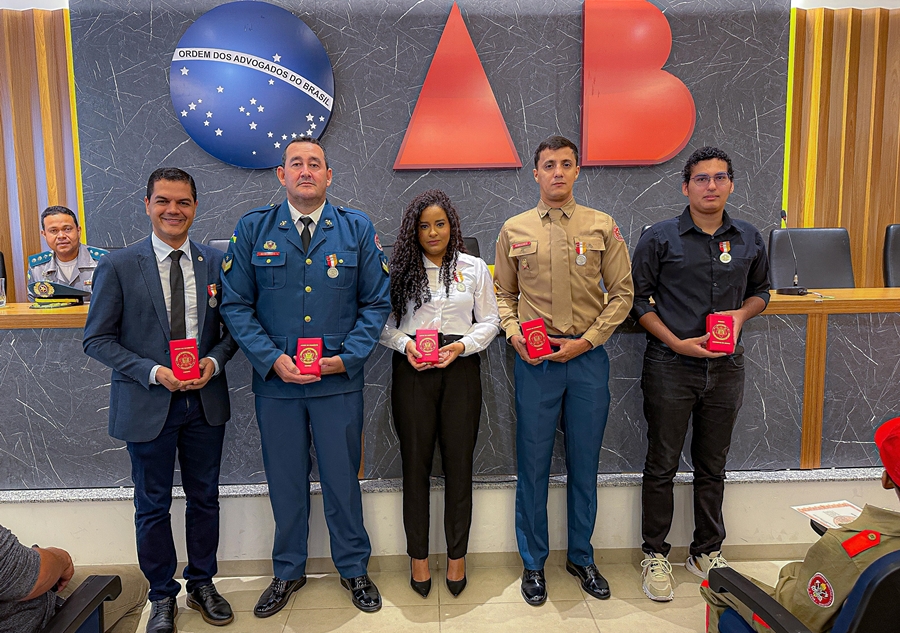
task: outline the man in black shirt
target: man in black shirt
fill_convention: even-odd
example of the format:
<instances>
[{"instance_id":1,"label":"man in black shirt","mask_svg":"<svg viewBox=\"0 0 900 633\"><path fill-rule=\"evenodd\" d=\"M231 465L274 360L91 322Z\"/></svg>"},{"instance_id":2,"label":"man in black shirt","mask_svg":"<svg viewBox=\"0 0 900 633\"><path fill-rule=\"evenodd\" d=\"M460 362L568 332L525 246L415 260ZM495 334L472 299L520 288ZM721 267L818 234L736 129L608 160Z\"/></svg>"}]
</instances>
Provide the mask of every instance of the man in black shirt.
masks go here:
<instances>
[{"instance_id":1,"label":"man in black shirt","mask_svg":"<svg viewBox=\"0 0 900 633\"><path fill-rule=\"evenodd\" d=\"M726 565L720 549L725 536L722 508L726 461L734 422L742 402L744 378L743 348L738 343L733 354L715 353L707 350L706 316L713 312L734 317L734 339L738 342L742 324L764 310L769 299L768 264L762 235L749 223L731 218L724 207L734 188L732 161L722 150L706 146L694 152L684 166L682 192L690 201L681 216L654 224L640 238L633 257L634 302L633 315L649 334L642 372L643 409L648 425L648 450L644 468L642 494L643 590L652 600L667 601L673 598L671 566L666 558L671 547L666 541L673 515L673 483L690 420L693 425L691 454L694 470L694 534L685 568L703 578L711 567Z\"/></svg>"}]
</instances>

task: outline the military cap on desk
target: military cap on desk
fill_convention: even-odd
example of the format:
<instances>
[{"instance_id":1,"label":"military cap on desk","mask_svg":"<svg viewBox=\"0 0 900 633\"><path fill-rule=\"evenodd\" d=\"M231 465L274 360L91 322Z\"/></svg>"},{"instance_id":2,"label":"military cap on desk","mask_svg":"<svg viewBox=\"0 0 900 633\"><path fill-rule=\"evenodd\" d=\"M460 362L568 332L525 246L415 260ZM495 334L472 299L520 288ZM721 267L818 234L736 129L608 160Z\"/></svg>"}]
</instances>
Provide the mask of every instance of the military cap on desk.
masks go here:
<instances>
[{"instance_id":1,"label":"military cap on desk","mask_svg":"<svg viewBox=\"0 0 900 633\"><path fill-rule=\"evenodd\" d=\"M61 307L73 305L80 305L84 303L84 297L89 296L89 292L56 282L46 281L37 281L29 284L29 289L35 298L33 307Z\"/></svg>"}]
</instances>

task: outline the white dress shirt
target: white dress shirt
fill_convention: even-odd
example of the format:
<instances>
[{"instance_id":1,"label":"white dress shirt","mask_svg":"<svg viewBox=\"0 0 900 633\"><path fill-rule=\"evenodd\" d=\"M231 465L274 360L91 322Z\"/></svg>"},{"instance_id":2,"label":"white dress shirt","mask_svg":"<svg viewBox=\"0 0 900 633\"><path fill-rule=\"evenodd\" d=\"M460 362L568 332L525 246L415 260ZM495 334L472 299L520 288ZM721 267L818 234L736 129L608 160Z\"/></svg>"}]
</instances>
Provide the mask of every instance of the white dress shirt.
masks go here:
<instances>
[{"instance_id":1,"label":"white dress shirt","mask_svg":"<svg viewBox=\"0 0 900 633\"><path fill-rule=\"evenodd\" d=\"M410 301L407 310L398 327L394 327L397 319L391 314L380 336L380 344L405 354L407 342L415 340L415 330L420 329L437 329L441 334L463 336L460 340L465 347L462 357L477 353L486 348L499 332L499 315L491 275L484 261L471 255L460 253L457 260L456 274L461 275L465 290L458 289L459 280L451 280L449 295L439 279L441 269L422 254L432 299L413 312L415 301Z\"/></svg>"},{"instance_id":2,"label":"white dress shirt","mask_svg":"<svg viewBox=\"0 0 900 633\"><path fill-rule=\"evenodd\" d=\"M154 234L151 234L151 240L158 268L168 321L171 323L171 291L170 276L172 261L169 255L175 250L180 250L183 254L179 262L183 273L185 302L185 318L186 338L198 339L198 311L196 285L191 249L188 238L179 248L175 249L165 243ZM155 365L151 370L149 384L159 384L156 378L157 369L162 365ZM214 376L219 373L218 363L211 357L215 369Z\"/></svg>"},{"instance_id":3,"label":"white dress shirt","mask_svg":"<svg viewBox=\"0 0 900 633\"><path fill-rule=\"evenodd\" d=\"M314 211L304 217L312 218L312 222L309 226L310 236L314 235L317 226L320 220L322 212L325 206L325 202ZM298 220L305 215L292 206L288 200L289 211L294 224L301 236L304 228L303 224Z\"/></svg>"}]
</instances>

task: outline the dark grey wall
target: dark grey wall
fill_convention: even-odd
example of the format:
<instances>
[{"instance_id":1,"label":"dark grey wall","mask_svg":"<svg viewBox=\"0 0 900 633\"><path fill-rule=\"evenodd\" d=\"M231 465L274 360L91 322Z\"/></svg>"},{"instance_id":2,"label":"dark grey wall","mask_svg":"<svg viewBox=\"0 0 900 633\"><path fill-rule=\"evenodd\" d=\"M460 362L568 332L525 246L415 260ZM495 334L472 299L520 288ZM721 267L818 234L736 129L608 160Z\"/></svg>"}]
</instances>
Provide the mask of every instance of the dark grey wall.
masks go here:
<instances>
[{"instance_id":1,"label":"dark grey wall","mask_svg":"<svg viewBox=\"0 0 900 633\"><path fill-rule=\"evenodd\" d=\"M483 258L493 262L493 242L504 219L535 204L537 193L530 166L533 149L547 135L558 133L580 140L582 2L575 0L462 0L460 8L524 166L521 170L394 172L392 166L452 4L451 0L319 0L307 2L275 2L302 18L322 40L335 69L335 110L324 139L335 174L330 199L369 212L386 245L393 242L401 210L416 193L431 187L445 188L463 215L465 232L480 238ZM249 208L284 197L273 173L232 168L210 157L187 137L171 108L167 76L172 50L193 20L221 2L176 0L172 2L71 0L71 14L87 234L92 244L114 246L134 242L149 231L141 203L147 175L162 164L182 167L196 177L201 202L194 238L229 237L238 217ZM719 145L732 155L737 173L736 190L731 200L737 214L765 231L776 224L781 204L789 13L789 0L669 0L654 3L664 11L673 31L672 52L665 69L679 77L694 94L698 123L688 147L676 158L657 167L584 169L575 191L579 201L614 215L629 243L635 243L642 225L673 215L683 203L678 174L690 150L705 144Z\"/></svg>"},{"instance_id":2,"label":"dark grey wall","mask_svg":"<svg viewBox=\"0 0 900 633\"><path fill-rule=\"evenodd\" d=\"M391 168L452 3L448 0L405 1L319 0L312 2L278 2L303 19L323 41L335 67L336 107L324 139L335 174L330 199L368 211L387 245L392 242L402 207L417 193L432 186L446 189L463 215L466 234L479 237L483 258L493 262L493 241L504 219L535 204L537 193L530 166L532 149L547 135L561 133L579 141L581 84L581 1L487 0L461 2L461 10L525 167L516 171L394 172ZM194 174L200 194L200 208L193 238L228 237L243 211L284 196L272 172L235 169L208 156L187 137L171 109L167 80L170 55L187 26L218 2L70 1L87 235L92 245L121 246L143 238L149 230L142 203L147 175L161 164L181 167ZM679 213L682 205L679 172L688 152L702 144L718 144L732 155L737 173L732 212L765 231L776 224L780 210L789 18L789 0L731 1L658 1L672 27L674 43L666 69L682 79L694 94L698 125L686 150L665 165L637 168L586 168L575 189L579 201L613 214L630 245L636 242L641 226ZM0 435L0 489L128 485L128 460L123 447L106 436L108 370L81 355L77 330L0 332L0 403L6 415ZM742 469L798 467L800 408L802 402L804 317L762 317L746 325L747 389L729 464ZM639 384L643 336L627 325L610 340L612 403L600 471L637 471L642 467L644 436ZM514 473L514 414L510 349L497 340L483 357L485 401L475 467L478 474ZM228 367L234 415L227 431L222 483L264 482L246 360L240 354ZM379 347L367 367L365 471L368 477L399 477L400 463L389 411L389 352ZM871 450L834 454L835 463L873 464ZM558 446L553 470L565 470Z\"/></svg>"}]
</instances>

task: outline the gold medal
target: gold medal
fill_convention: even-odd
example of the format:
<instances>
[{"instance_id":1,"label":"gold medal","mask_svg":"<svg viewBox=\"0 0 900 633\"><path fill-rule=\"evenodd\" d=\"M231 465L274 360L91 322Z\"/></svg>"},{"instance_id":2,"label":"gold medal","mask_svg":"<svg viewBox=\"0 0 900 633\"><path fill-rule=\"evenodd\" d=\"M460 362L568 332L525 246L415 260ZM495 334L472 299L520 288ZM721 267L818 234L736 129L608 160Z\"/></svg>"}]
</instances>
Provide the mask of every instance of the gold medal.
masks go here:
<instances>
[{"instance_id":1,"label":"gold medal","mask_svg":"<svg viewBox=\"0 0 900 633\"><path fill-rule=\"evenodd\" d=\"M334 267L330 267L327 271L327 275L328 277L333 279L338 277L339 273L338 269Z\"/></svg>"},{"instance_id":2,"label":"gold medal","mask_svg":"<svg viewBox=\"0 0 900 633\"><path fill-rule=\"evenodd\" d=\"M463 275L458 271L454 271L454 279L457 283L456 288L459 292L465 292L466 288Z\"/></svg>"},{"instance_id":3,"label":"gold medal","mask_svg":"<svg viewBox=\"0 0 900 633\"><path fill-rule=\"evenodd\" d=\"M724 241L719 243L721 254L719 258L721 262L726 264L732 262L732 257L730 253L731 248L730 241Z\"/></svg>"}]
</instances>

